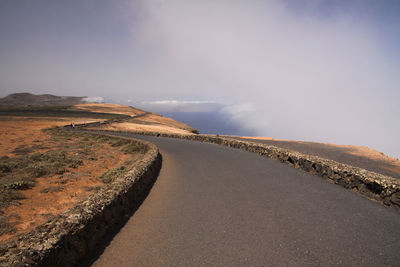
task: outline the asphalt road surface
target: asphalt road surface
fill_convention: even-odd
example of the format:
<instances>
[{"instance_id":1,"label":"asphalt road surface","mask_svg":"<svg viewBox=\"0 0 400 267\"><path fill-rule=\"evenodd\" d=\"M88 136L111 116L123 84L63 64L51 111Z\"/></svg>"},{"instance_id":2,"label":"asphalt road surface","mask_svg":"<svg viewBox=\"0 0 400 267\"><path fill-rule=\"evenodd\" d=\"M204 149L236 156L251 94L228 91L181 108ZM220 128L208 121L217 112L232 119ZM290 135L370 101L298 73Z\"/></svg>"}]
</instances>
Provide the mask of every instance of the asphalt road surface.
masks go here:
<instances>
[{"instance_id":1,"label":"asphalt road surface","mask_svg":"<svg viewBox=\"0 0 400 267\"><path fill-rule=\"evenodd\" d=\"M163 159L161 172L149 195L141 206L106 248L103 253L92 265L97 266L262 266L313 266L317 265L364 266L400 266L400 214L390 209L343 188L329 183L322 179L291 167L252 153L211 144L166 138L136 136L140 139L148 140L159 146Z\"/></svg>"}]
</instances>

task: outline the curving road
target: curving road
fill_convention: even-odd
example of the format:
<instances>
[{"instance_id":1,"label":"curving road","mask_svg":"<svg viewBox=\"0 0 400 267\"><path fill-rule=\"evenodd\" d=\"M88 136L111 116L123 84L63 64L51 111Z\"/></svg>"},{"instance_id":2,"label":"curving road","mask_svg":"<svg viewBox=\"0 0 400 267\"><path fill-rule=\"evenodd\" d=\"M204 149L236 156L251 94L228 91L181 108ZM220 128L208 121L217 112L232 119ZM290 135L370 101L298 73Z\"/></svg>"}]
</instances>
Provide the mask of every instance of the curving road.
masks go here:
<instances>
[{"instance_id":1,"label":"curving road","mask_svg":"<svg viewBox=\"0 0 400 267\"><path fill-rule=\"evenodd\" d=\"M195 266L202 265L225 266L258 266L262 265L285 266L344 265L359 266L400 266L400 214L339 186L328 183L322 179L291 167L252 153L211 144L174 139L152 137L134 136L140 139L151 141L159 146L163 159L163 165L159 176L149 195L141 206L111 242L100 257L94 262L92 266Z\"/></svg>"}]
</instances>

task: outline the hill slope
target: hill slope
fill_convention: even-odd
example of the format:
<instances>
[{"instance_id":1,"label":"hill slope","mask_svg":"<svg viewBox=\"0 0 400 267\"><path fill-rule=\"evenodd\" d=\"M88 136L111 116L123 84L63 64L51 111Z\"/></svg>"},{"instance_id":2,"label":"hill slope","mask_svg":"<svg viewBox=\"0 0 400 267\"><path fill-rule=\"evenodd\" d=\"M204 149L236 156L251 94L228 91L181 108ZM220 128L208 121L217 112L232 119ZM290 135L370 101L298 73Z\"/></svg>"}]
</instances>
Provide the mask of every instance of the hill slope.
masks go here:
<instances>
[{"instance_id":1,"label":"hill slope","mask_svg":"<svg viewBox=\"0 0 400 267\"><path fill-rule=\"evenodd\" d=\"M190 134L196 132L196 129L182 122L157 114L158 113L147 112L140 109L124 105L104 103L88 103L84 104L78 104L70 107L70 110L77 111L85 111L107 113L128 115L133 118L128 119L123 122L113 123L103 127L108 130L123 131L127 131L131 130L148 132L155 131L160 132L171 133Z\"/></svg>"},{"instance_id":2,"label":"hill slope","mask_svg":"<svg viewBox=\"0 0 400 267\"><path fill-rule=\"evenodd\" d=\"M55 105L72 105L85 102L82 100L86 97L62 96L57 96L49 94L36 95L29 93L14 93L16 94L11 94L5 97L0 99L0 107L17 107L32 106Z\"/></svg>"}]
</instances>

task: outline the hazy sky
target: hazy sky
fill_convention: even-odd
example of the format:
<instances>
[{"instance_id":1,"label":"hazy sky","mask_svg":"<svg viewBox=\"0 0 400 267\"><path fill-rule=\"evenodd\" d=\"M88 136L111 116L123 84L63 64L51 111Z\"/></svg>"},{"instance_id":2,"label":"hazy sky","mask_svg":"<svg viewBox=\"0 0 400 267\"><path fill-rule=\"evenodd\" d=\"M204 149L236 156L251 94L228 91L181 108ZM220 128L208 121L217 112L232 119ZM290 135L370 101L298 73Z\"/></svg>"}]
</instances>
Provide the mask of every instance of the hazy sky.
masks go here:
<instances>
[{"instance_id":1,"label":"hazy sky","mask_svg":"<svg viewBox=\"0 0 400 267\"><path fill-rule=\"evenodd\" d=\"M368 146L400 158L400 1L379 0L339 1L319 0L223 1L191 0L173 1L104 1L87 0L45 1L0 0L0 96L18 92L49 93L60 95L78 95L97 96L134 105L142 101L159 101L152 105L162 104L174 100L167 105L190 104L219 103L220 111L227 113L260 135L278 138L308 140Z\"/></svg>"}]
</instances>

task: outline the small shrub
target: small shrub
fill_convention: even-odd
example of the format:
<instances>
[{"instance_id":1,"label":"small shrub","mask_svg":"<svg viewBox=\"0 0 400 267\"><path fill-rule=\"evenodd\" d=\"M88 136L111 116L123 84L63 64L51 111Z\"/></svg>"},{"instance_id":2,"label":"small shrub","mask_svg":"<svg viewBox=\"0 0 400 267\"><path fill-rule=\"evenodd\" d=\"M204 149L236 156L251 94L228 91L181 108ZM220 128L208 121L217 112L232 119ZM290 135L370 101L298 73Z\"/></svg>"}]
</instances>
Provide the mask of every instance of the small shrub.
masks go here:
<instances>
[{"instance_id":1,"label":"small shrub","mask_svg":"<svg viewBox=\"0 0 400 267\"><path fill-rule=\"evenodd\" d=\"M110 183L114 181L115 179L116 178L123 173L126 169L126 167L124 166L120 166L120 167L109 170L107 172L100 176L100 180L104 182L102 183Z\"/></svg>"},{"instance_id":2,"label":"small shrub","mask_svg":"<svg viewBox=\"0 0 400 267\"><path fill-rule=\"evenodd\" d=\"M0 173L8 173L10 172L18 166L19 165L15 162L11 162L13 161L9 162L0 162Z\"/></svg>"},{"instance_id":3,"label":"small shrub","mask_svg":"<svg viewBox=\"0 0 400 267\"><path fill-rule=\"evenodd\" d=\"M83 149L78 152L79 154L84 155L88 155L92 154L92 152L89 148L85 146Z\"/></svg>"},{"instance_id":4,"label":"small shrub","mask_svg":"<svg viewBox=\"0 0 400 267\"><path fill-rule=\"evenodd\" d=\"M98 142L107 142L111 139L107 136L97 135L98 136L94 137Z\"/></svg>"},{"instance_id":5,"label":"small shrub","mask_svg":"<svg viewBox=\"0 0 400 267\"><path fill-rule=\"evenodd\" d=\"M45 175L48 174L48 168L47 164L46 164L42 162L36 162L29 165L28 164L27 171L34 177L40 177Z\"/></svg>"},{"instance_id":6,"label":"small shrub","mask_svg":"<svg viewBox=\"0 0 400 267\"><path fill-rule=\"evenodd\" d=\"M131 142L122 149L123 152L128 154L140 153L144 154L147 150L147 148L146 146L139 143L137 143Z\"/></svg>"},{"instance_id":7,"label":"small shrub","mask_svg":"<svg viewBox=\"0 0 400 267\"><path fill-rule=\"evenodd\" d=\"M65 167L65 164L62 162L53 162L55 163L51 164L51 169L50 173L58 174L62 174L68 171L67 170Z\"/></svg>"},{"instance_id":8,"label":"small shrub","mask_svg":"<svg viewBox=\"0 0 400 267\"><path fill-rule=\"evenodd\" d=\"M72 159L68 164L67 166L70 168L77 168L79 166L83 165L83 161L80 159Z\"/></svg>"},{"instance_id":9,"label":"small shrub","mask_svg":"<svg viewBox=\"0 0 400 267\"><path fill-rule=\"evenodd\" d=\"M130 142L129 140L121 139L116 139L112 140L108 143L113 147L117 147L125 145L129 143Z\"/></svg>"},{"instance_id":10,"label":"small shrub","mask_svg":"<svg viewBox=\"0 0 400 267\"><path fill-rule=\"evenodd\" d=\"M34 161L38 161L42 160L42 158L43 154L38 152L35 153L30 155L29 158L30 160Z\"/></svg>"},{"instance_id":11,"label":"small shrub","mask_svg":"<svg viewBox=\"0 0 400 267\"><path fill-rule=\"evenodd\" d=\"M66 160L67 158L67 152L65 151L51 151L44 153L42 157L42 161L53 162L62 162Z\"/></svg>"},{"instance_id":12,"label":"small shrub","mask_svg":"<svg viewBox=\"0 0 400 267\"><path fill-rule=\"evenodd\" d=\"M16 181L9 183L3 185L5 189L10 190L10 189L17 190L21 190L28 189L32 188L35 184L33 181L21 180L17 181Z\"/></svg>"},{"instance_id":13,"label":"small shrub","mask_svg":"<svg viewBox=\"0 0 400 267\"><path fill-rule=\"evenodd\" d=\"M13 150L13 154L14 153L18 155L24 155L32 152L35 150L31 147L26 147L25 145L21 145L19 146Z\"/></svg>"},{"instance_id":14,"label":"small shrub","mask_svg":"<svg viewBox=\"0 0 400 267\"><path fill-rule=\"evenodd\" d=\"M14 201L18 200L23 199L23 197L21 193L15 190L9 190L4 188L4 186L0 186L0 209L6 206L11 204Z\"/></svg>"},{"instance_id":15,"label":"small shrub","mask_svg":"<svg viewBox=\"0 0 400 267\"><path fill-rule=\"evenodd\" d=\"M49 193L60 192L64 190L65 188L62 186L50 186L46 188L45 188L40 191L42 193Z\"/></svg>"},{"instance_id":16,"label":"small shrub","mask_svg":"<svg viewBox=\"0 0 400 267\"><path fill-rule=\"evenodd\" d=\"M0 216L0 235L8 234L10 233L14 233L16 231L15 227L8 223L8 217L4 216Z\"/></svg>"},{"instance_id":17,"label":"small shrub","mask_svg":"<svg viewBox=\"0 0 400 267\"><path fill-rule=\"evenodd\" d=\"M69 179L61 179L55 183L61 184L65 184L69 182Z\"/></svg>"}]
</instances>

